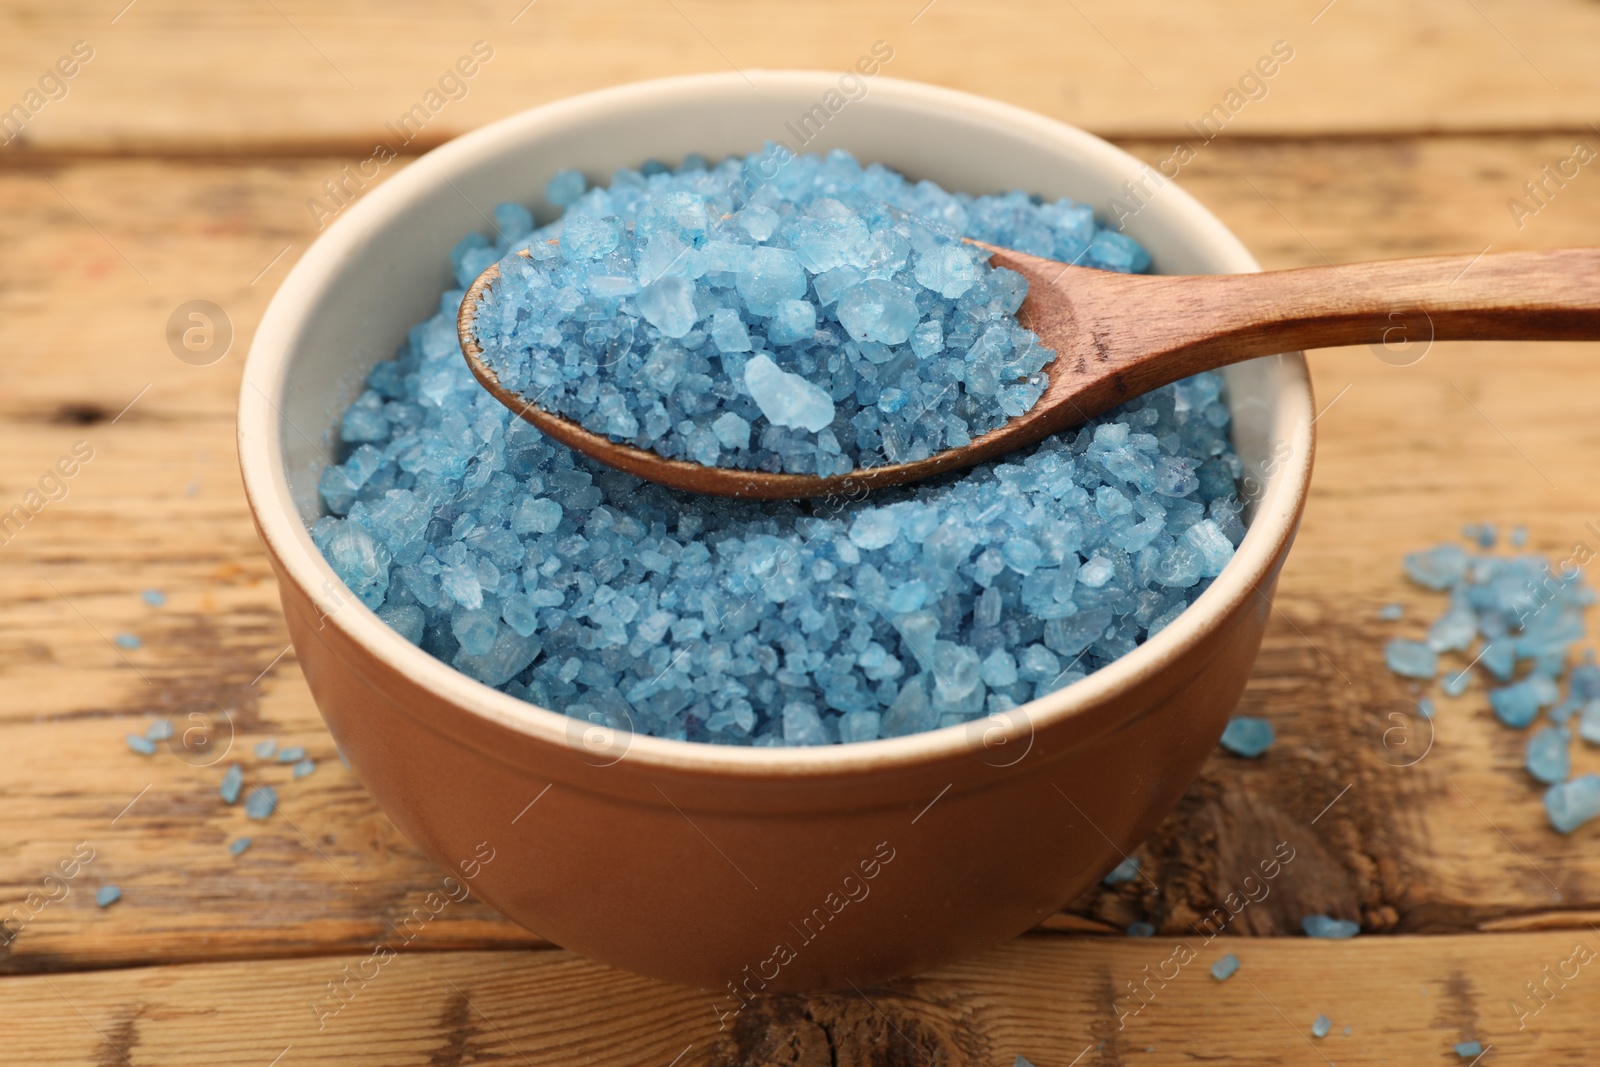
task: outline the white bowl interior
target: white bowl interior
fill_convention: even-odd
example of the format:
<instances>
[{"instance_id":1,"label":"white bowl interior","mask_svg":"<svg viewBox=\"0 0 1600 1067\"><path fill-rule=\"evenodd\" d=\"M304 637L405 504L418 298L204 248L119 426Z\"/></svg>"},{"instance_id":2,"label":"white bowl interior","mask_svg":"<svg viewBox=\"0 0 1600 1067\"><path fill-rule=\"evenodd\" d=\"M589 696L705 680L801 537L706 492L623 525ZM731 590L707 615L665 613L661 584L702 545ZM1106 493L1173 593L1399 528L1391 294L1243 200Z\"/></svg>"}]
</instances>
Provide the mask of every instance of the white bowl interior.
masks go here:
<instances>
[{"instance_id":1,"label":"white bowl interior","mask_svg":"<svg viewBox=\"0 0 1600 1067\"><path fill-rule=\"evenodd\" d=\"M623 86L536 109L478 130L422 157L344 211L290 273L257 332L245 376L241 407L241 459L265 532L292 571L314 590L337 581L301 527L288 526L317 517L317 477L337 447L336 422L374 364L393 355L409 328L433 313L442 290L452 286L447 251L469 230L492 232L488 214L502 200L523 203L544 221L556 214L541 194L556 171L575 167L596 181L651 157L672 163L693 150L714 160L779 140L800 151L849 150L864 163L878 162L951 189L977 194L1016 190L1103 205L1141 172L1141 163L1098 138L1031 113L973 96L879 77L870 81L866 97L846 104L811 142L801 144L792 132L796 121L839 84L837 73L750 73L754 88L738 75L705 75ZM1262 559L1289 522L1309 471L1311 405L1305 365L1297 355L1241 363L1225 370L1237 450L1249 470L1265 475L1245 544L1206 598L1230 582L1230 571L1262 572ZM1167 184L1129 222L1126 231L1149 250L1160 273L1225 273L1260 269L1236 238L1183 190ZM1198 604L1149 644L1088 680L1093 681L1161 641L1180 639ZM361 626L386 630L376 616L353 604ZM1273 461L1276 443L1288 441L1296 461ZM261 504L277 495L282 513Z\"/></svg>"}]
</instances>

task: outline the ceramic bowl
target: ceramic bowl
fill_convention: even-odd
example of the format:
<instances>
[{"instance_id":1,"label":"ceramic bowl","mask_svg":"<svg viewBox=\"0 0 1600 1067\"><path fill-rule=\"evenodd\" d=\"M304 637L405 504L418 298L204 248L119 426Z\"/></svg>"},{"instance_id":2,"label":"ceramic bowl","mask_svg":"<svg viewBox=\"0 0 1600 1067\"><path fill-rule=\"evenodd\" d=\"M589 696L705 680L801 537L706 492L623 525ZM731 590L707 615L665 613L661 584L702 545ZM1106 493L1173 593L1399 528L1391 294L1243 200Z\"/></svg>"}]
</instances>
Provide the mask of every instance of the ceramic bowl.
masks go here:
<instances>
[{"instance_id":1,"label":"ceramic bowl","mask_svg":"<svg viewBox=\"0 0 1600 1067\"><path fill-rule=\"evenodd\" d=\"M1237 448L1250 478L1251 523L1233 561L1184 614L1141 647L1087 678L1004 716L896 739L821 748L732 748L629 735L583 724L487 687L406 642L347 592L310 540L320 470L336 451L336 422L375 362L387 358L450 286L447 250L503 200L527 203L542 221L556 214L540 193L553 172L573 167L602 182L617 167L700 152L714 159L780 140L799 152L845 147L859 158L974 194L1018 189L1105 206L1150 169L1091 134L992 100L882 76L845 81L835 72L754 73L673 78L614 88L538 107L465 135L419 158L342 210L291 271L260 323L244 370L238 447L250 508L276 574L297 659L335 740L378 803L411 840L499 911L559 945L622 969L714 990L718 1012L733 1013L752 994L861 985L921 971L1023 932L1072 900L1153 831L1209 757L1250 673L1307 490L1312 452L1310 388L1303 357L1287 353L1225 370ZM1180 188L1146 179L1147 201L1125 224L1165 274L1258 270L1240 241Z\"/></svg>"}]
</instances>

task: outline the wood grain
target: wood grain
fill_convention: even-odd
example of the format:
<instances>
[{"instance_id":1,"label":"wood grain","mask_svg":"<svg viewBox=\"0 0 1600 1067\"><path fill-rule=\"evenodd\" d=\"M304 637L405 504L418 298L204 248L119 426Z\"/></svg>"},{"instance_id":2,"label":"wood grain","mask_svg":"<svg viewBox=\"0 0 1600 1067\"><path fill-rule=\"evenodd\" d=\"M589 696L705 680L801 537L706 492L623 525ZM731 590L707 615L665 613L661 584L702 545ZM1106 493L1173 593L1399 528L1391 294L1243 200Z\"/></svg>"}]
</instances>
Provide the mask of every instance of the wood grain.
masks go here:
<instances>
[{"instance_id":1,"label":"wood grain","mask_svg":"<svg viewBox=\"0 0 1600 1067\"><path fill-rule=\"evenodd\" d=\"M308 145L366 154L410 110L481 40L494 57L433 106L418 143L430 144L535 104L628 81L693 72L797 68L847 70L880 39L896 49L886 74L982 93L1108 134L1181 136L1220 106L1228 135L1565 128L1589 137L1600 76L1590 48L1600 30L1600 9L1582 0L1491 0L1446 4L1409 0L1211 0L1155 10L1096 0L1065 4L1020 0L975 4L949 0L826 0L805 5L727 0L491 0L445 5L415 1L329 5L303 0L237 5L200 5L184 0L14 0L0 9L0 108L19 102L78 40L95 55L67 84L64 98L41 103L23 131L21 145L52 152L303 153ZM1279 41L1293 56L1269 77L1244 82Z\"/></svg>"},{"instance_id":2,"label":"wood grain","mask_svg":"<svg viewBox=\"0 0 1600 1067\"><path fill-rule=\"evenodd\" d=\"M15 161L0 167L0 327L0 501L16 502L77 439L91 442L96 456L0 554L0 823L9 830L0 862L0 901L9 912L82 840L98 849L72 894L28 920L0 967L37 973L144 963L363 953L441 877L395 832L335 756L289 654L272 587L236 486L230 424L242 350L272 288L312 236L302 202L345 158L283 162ZM1477 692L1441 708L1434 745L1416 766L1382 740L1407 688L1381 668L1381 641L1417 623L1379 624L1380 603L1437 609L1437 598L1405 587L1397 557L1479 519L1528 522L1536 549L1563 552L1600 510L1586 479L1600 453L1591 411L1596 366L1590 345L1439 344L1414 366L1394 367L1359 349L1313 359L1323 414L1316 484L1244 712L1272 717L1281 741L1262 761L1218 757L1141 855L1153 879L1090 892L1052 926L1113 929L1142 918L1176 934L1210 911L1258 860L1262 844L1296 834L1294 875L1235 924L1238 934L1291 934L1309 911L1362 918L1372 930L1430 932L1587 925L1600 907L1600 869L1590 828L1569 839L1550 832L1520 765L1520 737L1494 724ZM1571 148L1566 137L1445 138L1214 144L1181 178L1272 267L1386 256L1600 243L1600 182L1585 174L1518 230L1503 203L1526 177ZM108 992L83 1004L100 1029L238 1021L193 1046L221 1062L255 1053L273 1015L251 1016L254 978L223 984L221 970L179 968L50 979ZM214 798L221 769L129 753L121 736L196 699L233 712L238 754L266 736L309 747L320 767L301 783L244 755L249 778L278 786L283 814L258 825ZM437 982L381 1019L351 1027L337 1055L433 1057L453 1032ZM232 353L207 368L179 362L163 339L167 314L194 297L222 304L238 330ZM447 909L397 967L428 967L429 950L538 942L471 902ZM81 1019L57 1012L30 1022L41 1062L79 1062L109 1053L71 1044ZM584 1016L644 994L616 975L552 1002ZM1019 1009L993 1061L1028 1034L1053 1035L1053 1005ZM1498 935L1459 967L1467 983L1522 971L1494 954ZM330 977L327 960L237 964L238 974ZM1404 942L1434 979L1450 975L1439 953L1467 937ZM664 995L656 1035L673 1034L702 1008ZM504 1057L483 1023L449 1061ZM182 987L181 997L132 1019L138 991ZM1229 1002L1202 1002L1180 1020L1197 1027L1208 1012L1239 1032ZM798 1001L774 1032L819 1041ZM5 1002L54 994L37 979L5 980ZM1398 1032L1414 1021L1377 998L1369 1016ZM90 900L102 881L122 885L124 900L102 912ZM1035 1049L1039 1065L1070 1061L1066 1037ZM471 971L527 965L515 955L465 958ZM125 655L104 639L122 631L141 635L145 647ZM1128 145L1154 164L1168 149L1152 140ZM223 845L241 833L256 843L236 860ZM146 586L169 594L161 610L138 600ZM535 1019L513 1035L566 1032ZM396 1045L366 1046L373 1034L391 1032ZM184 1062L146 1049L146 1062ZM591 1048L573 1037L558 1054ZM1579 770L1600 769L1583 748Z\"/></svg>"},{"instance_id":3,"label":"wood grain","mask_svg":"<svg viewBox=\"0 0 1600 1067\"><path fill-rule=\"evenodd\" d=\"M5 980L8 1056L33 1065L100 1063L261 1067L272 1064L427 1065L625 1064L798 1067L872 1065L1010 1065L1019 1053L1040 1067L1190 1064L1198 1060L1244 1065L1452 1063L1455 1043L1475 1039L1490 1049L1486 1063L1552 1065L1589 1063L1600 982L1593 973L1600 935L1582 933L1366 938L1344 943L1275 939L1032 938L1016 941L935 973L881 987L754 1002L720 1026L709 994L646 981L561 952L397 954L379 966L359 957L211 964ZM1591 963L1567 963L1568 981L1550 982L1542 1007L1523 986L1561 968L1581 944ZM1242 960L1238 974L1221 984L1206 972L1213 961L1230 950ZM1317 1041L1307 1031L1322 1013L1333 1021L1333 1033ZM1128 987L1141 983L1143 1006Z\"/></svg>"}]
</instances>

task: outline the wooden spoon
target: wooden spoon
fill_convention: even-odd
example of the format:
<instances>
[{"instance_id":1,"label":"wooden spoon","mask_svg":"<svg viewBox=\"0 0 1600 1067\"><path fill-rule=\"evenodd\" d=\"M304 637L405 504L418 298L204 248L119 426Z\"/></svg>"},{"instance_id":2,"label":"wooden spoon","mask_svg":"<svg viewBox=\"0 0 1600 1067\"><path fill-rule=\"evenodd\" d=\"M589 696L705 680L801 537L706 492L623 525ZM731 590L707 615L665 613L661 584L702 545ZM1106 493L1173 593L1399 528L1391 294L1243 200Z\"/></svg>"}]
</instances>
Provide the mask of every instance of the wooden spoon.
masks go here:
<instances>
[{"instance_id":1,"label":"wooden spoon","mask_svg":"<svg viewBox=\"0 0 1600 1067\"><path fill-rule=\"evenodd\" d=\"M1050 381L1032 410L958 448L912 462L863 468L828 477L701 466L613 441L502 387L474 338L474 319L482 292L500 273L490 265L468 290L457 321L462 351L477 379L508 408L550 436L598 461L654 482L701 494L764 499L840 496L910 482L995 459L1095 416L1150 390L1194 374L1260 356L1311 348L1456 339L1491 340L1600 340L1600 248L1405 259L1260 273L1192 276L1131 275L1079 267L971 241L991 253L991 264L1021 273L1030 286L1017 316L1057 357L1043 369Z\"/></svg>"}]
</instances>

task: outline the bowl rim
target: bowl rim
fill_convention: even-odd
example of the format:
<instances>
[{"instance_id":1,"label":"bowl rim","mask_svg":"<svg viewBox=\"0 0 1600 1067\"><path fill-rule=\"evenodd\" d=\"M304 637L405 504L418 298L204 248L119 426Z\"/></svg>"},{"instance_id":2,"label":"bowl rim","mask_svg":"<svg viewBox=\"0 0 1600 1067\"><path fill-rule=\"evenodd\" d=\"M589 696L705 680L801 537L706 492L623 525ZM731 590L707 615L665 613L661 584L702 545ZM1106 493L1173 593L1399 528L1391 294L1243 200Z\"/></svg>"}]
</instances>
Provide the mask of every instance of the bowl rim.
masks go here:
<instances>
[{"instance_id":1,"label":"bowl rim","mask_svg":"<svg viewBox=\"0 0 1600 1067\"><path fill-rule=\"evenodd\" d=\"M542 104L475 129L423 154L351 205L316 238L274 294L255 333L242 374L238 420L238 453L247 501L262 540L285 578L315 602L314 589L343 586L309 536L291 495L280 437L286 431L278 407L304 319L323 285L369 237L389 225L408 199L510 142L538 136L541 130L669 97L708 97L757 89L825 91L838 80L837 71L746 71L739 73L684 75L629 83ZM1267 477L1267 488L1235 554L1209 588L1157 635L1086 677L991 720L1007 739L1029 737L1039 730L1088 715L1194 648L1218 622L1272 579L1280 554L1295 532L1308 489L1314 446L1312 391L1303 353L1279 354L1281 379L1271 406L1269 440L1290 439L1293 452ZM811 747L729 746L635 734L628 736L624 762L659 769L742 777L814 778L930 764L971 753L970 722L895 738ZM413 645L352 596L343 608L322 619L389 668L449 706L531 739L568 748L570 717L489 687ZM1082 129L1019 107L965 92L881 75L873 79L873 98L903 107L955 111L1005 130L1066 143L1090 163L1134 175L1149 165ZM1169 181L1161 195L1236 273L1261 269L1239 239L1185 190Z\"/></svg>"}]
</instances>

